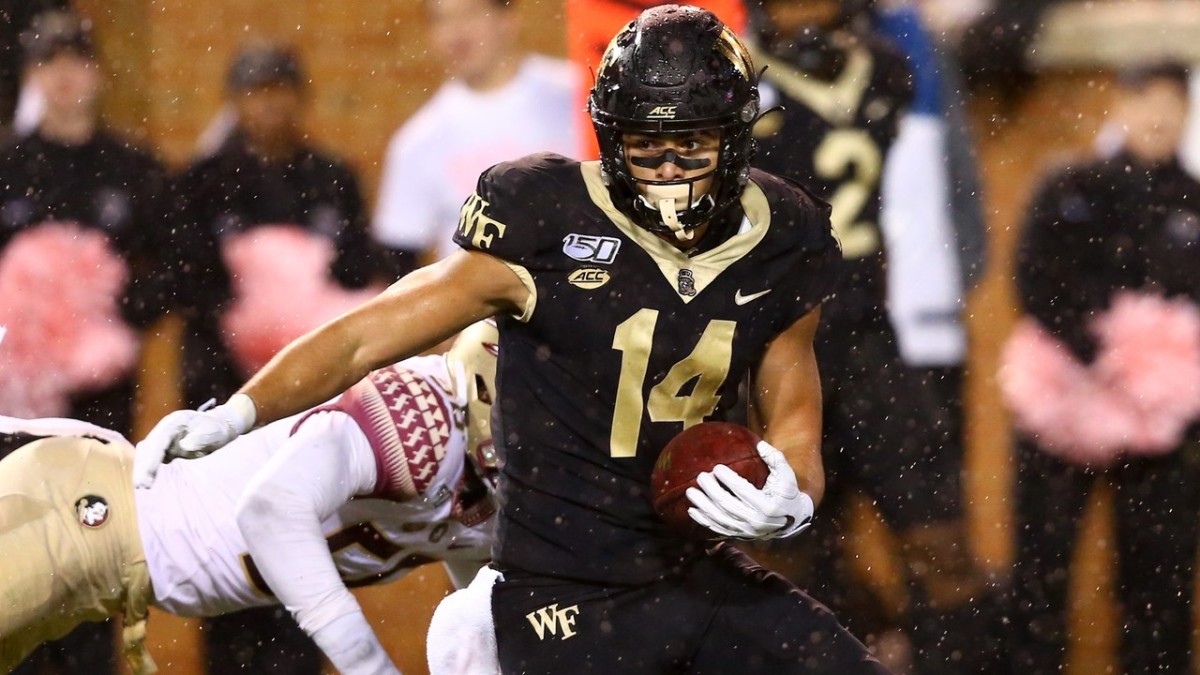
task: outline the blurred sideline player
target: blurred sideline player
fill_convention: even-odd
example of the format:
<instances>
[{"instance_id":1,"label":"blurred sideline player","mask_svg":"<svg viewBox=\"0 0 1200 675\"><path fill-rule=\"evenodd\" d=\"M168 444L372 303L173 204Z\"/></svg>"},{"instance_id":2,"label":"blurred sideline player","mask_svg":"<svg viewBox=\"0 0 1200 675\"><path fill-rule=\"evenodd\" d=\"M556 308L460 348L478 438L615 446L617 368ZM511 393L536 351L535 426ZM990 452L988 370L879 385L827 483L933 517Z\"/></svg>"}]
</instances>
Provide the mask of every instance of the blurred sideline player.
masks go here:
<instances>
[{"instance_id":1,"label":"blurred sideline player","mask_svg":"<svg viewBox=\"0 0 1200 675\"><path fill-rule=\"evenodd\" d=\"M110 127L101 112L103 94L113 75L99 54L90 20L66 9L38 13L19 35L20 50L5 42L5 55L20 56L22 81L36 91L41 105L22 134L6 135L0 146L0 318L14 330L0 361L0 411L27 416L71 416L127 433L132 427L139 331L156 321L171 303L173 249L164 223L169 191L168 171L153 151ZM117 672L112 624L91 624L44 648L21 669L24 675L45 670L67 672L86 667L92 675ZM68 3L23 2L3 4L0 34L37 6ZM0 457L31 439L0 436ZM90 256L88 265L72 265L77 256Z\"/></svg>"},{"instance_id":2,"label":"blurred sideline player","mask_svg":"<svg viewBox=\"0 0 1200 675\"><path fill-rule=\"evenodd\" d=\"M461 586L488 557L493 527L492 454L488 420L495 376L497 335L494 324L480 323L466 329L446 355L416 357L375 371L332 402L255 430L212 456L158 466L143 461L120 435L72 420L0 420L2 425L48 437L28 444L0 463L0 550L23 554L0 557L0 672L7 672L39 643L62 634L82 622L124 615L126 655L135 674L155 671L142 645L148 603L180 616L211 616L249 607L283 603L341 673L397 673L347 587L393 581L426 561L444 560L453 581ZM157 470L152 485L134 490L131 473L146 477Z\"/></svg>"},{"instance_id":3,"label":"blurred sideline player","mask_svg":"<svg viewBox=\"0 0 1200 675\"><path fill-rule=\"evenodd\" d=\"M754 163L767 171L802 182L830 201L832 222L846 261L844 278L825 307L815 346L823 385L824 455L828 476L828 508L836 526L844 526L852 493L862 490L900 539L900 551L910 583L910 609L906 622L918 674L980 672L976 659L986 659L982 624L995 609L982 600L986 579L970 554L962 512L962 428L945 392L958 389L927 377L903 362L887 305L886 241L880 226L881 179L888 154L912 99L911 76L902 53L876 35L850 26L870 5L860 0L758 0L751 13L755 39L751 47L763 71L764 107L783 105L783 110L763 117L754 130L760 149ZM841 573L825 570L801 584L842 611L853 630L868 629L850 608L858 585ZM820 543L809 538L822 565L832 565L844 533L827 528Z\"/></svg>"},{"instance_id":4,"label":"blurred sideline player","mask_svg":"<svg viewBox=\"0 0 1200 675\"><path fill-rule=\"evenodd\" d=\"M921 10L917 5L869 2L858 23L889 40L901 51L913 73L913 100L899 124L898 136L888 151L882 182L881 224L888 253L888 315L897 333L899 350L905 362L947 385L946 397L952 406L961 407L961 386L969 346L963 313L966 295L980 282L986 267L987 237L974 135L966 110L966 91L957 57L942 37L929 30Z\"/></svg>"},{"instance_id":5,"label":"blurred sideline player","mask_svg":"<svg viewBox=\"0 0 1200 675\"><path fill-rule=\"evenodd\" d=\"M1040 178L1028 206L1014 260L1015 285L1027 326L1044 332L1049 350L1075 370L1070 386L1084 393L1067 396L1052 374L1065 368L1026 351L1018 364L1006 358L1002 373L1006 398L1021 425L1016 429L1012 483L1015 547L1009 621L1008 672L1033 674L1070 672L1071 632L1068 607L1088 500L1101 485L1111 491L1111 530L1104 534L1115 562L1111 596L1116 608L1116 673L1196 673L1198 664L1194 647L1197 540L1200 526L1200 424L1187 405L1200 381L1187 366L1196 360L1196 328L1182 328L1185 340L1157 336L1181 335L1177 320L1140 312L1127 313L1122 305L1167 301L1182 316L1200 313L1200 182L1184 168L1180 143L1189 111L1187 66L1170 61L1148 60L1118 71L1111 110L1122 136L1115 153L1055 167ZM1080 383L1086 377L1130 398L1115 404L1122 408L1154 407L1155 414L1134 427L1104 419L1096 386ZM1091 428L1067 440L1027 421L1032 407L1046 424L1067 429L1074 418ZM1028 385L1016 384L1023 363Z\"/></svg>"},{"instance_id":6,"label":"blurred sideline player","mask_svg":"<svg viewBox=\"0 0 1200 675\"><path fill-rule=\"evenodd\" d=\"M236 112L236 124L210 155L194 158L175 182L171 236L177 255L171 297L186 325L181 346L182 395L189 407L214 398L222 399L234 391L264 343L274 343L274 339L255 340L277 332L297 334L296 323L314 325L341 312L318 310L326 288L334 295L351 294L376 281L378 259L367 228L367 212L354 169L307 134L305 121L313 103L311 76L292 45L250 40L238 46L226 69L224 97ZM283 612L273 607L215 617L201 622L207 675L242 669L268 675L321 675L320 651ZM283 274L265 274L277 260L289 260L286 269L293 285L275 283ZM267 247L262 242L282 233L287 244ZM311 292L296 292L302 286Z\"/></svg>"},{"instance_id":7,"label":"blurred sideline player","mask_svg":"<svg viewBox=\"0 0 1200 675\"><path fill-rule=\"evenodd\" d=\"M515 0L423 0L430 46L446 69L447 79L393 136L387 148L372 225L372 235L390 254L390 271L396 279L415 267L434 262L454 250L453 237L464 195L470 193L480 172L500 161L535 152L554 152L574 157L580 149L580 134L572 114L577 83L585 78L566 61L541 54L519 53L520 13Z\"/></svg>"}]
</instances>

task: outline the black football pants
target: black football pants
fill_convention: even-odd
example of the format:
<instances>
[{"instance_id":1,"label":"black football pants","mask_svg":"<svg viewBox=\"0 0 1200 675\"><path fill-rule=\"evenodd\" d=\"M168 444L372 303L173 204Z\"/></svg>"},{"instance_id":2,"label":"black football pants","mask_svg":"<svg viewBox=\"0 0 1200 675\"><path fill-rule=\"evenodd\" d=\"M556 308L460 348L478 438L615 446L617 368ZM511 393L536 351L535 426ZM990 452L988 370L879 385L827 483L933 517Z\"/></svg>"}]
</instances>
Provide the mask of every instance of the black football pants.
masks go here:
<instances>
[{"instance_id":1,"label":"black football pants","mask_svg":"<svg viewBox=\"0 0 1200 675\"><path fill-rule=\"evenodd\" d=\"M493 611L501 668L505 675L583 673L669 675L886 675L887 671L839 623L830 611L780 576L766 570L732 547L719 544L712 552L663 580L639 586L606 586L504 572L506 578L493 587Z\"/></svg>"}]
</instances>

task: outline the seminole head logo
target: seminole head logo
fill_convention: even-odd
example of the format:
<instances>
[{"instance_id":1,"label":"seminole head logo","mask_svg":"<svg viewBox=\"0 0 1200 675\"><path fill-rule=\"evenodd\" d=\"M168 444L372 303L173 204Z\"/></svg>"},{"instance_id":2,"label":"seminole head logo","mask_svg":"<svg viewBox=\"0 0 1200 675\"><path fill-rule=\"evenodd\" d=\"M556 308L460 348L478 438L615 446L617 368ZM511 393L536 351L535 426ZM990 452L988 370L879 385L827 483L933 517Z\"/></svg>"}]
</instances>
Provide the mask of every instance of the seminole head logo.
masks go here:
<instances>
[{"instance_id":1,"label":"seminole head logo","mask_svg":"<svg viewBox=\"0 0 1200 675\"><path fill-rule=\"evenodd\" d=\"M98 528L106 522L110 513L106 500L96 495L87 495L78 499L75 503L77 518L81 525L91 528Z\"/></svg>"}]
</instances>

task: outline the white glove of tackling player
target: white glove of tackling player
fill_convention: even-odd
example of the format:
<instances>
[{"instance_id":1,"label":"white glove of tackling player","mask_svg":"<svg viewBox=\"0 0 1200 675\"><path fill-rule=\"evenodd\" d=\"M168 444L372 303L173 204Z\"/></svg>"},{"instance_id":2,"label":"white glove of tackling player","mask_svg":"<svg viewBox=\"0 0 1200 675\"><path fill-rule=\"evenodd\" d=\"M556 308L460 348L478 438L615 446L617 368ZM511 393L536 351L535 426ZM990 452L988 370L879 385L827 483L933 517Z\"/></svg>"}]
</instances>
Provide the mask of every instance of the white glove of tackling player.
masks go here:
<instances>
[{"instance_id":1,"label":"white glove of tackling player","mask_svg":"<svg viewBox=\"0 0 1200 675\"><path fill-rule=\"evenodd\" d=\"M192 459L204 456L224 446L238 436L253 428L257 415L255 404L249 396L239 393L234 395L224 404L208 409L206 404L196 411L186 410L175 411L164 417L136 447L133 475L135 487L145 488L151 485L158 470L163 463L174 458Z\"/></svg>"},{"instance_id":2,"label":"white glove of tackling player","mask_svg":"<svg viewBox=\"0 0 1200 675\"><path fill-rule=\"evenodd\" d=\"M798 534L810 525L814 510L813 500L799 489L794 472L781 451L765 441L759 441L756 449L769 468L769 474L761 490L727 466L719 465L711 471L698 474L697 482L701 489L689 488L685 494L694 506L688 510L690 517L699 524L721 535L741 539L770 539L788 537Z\"/></svg>"}]
</instances>

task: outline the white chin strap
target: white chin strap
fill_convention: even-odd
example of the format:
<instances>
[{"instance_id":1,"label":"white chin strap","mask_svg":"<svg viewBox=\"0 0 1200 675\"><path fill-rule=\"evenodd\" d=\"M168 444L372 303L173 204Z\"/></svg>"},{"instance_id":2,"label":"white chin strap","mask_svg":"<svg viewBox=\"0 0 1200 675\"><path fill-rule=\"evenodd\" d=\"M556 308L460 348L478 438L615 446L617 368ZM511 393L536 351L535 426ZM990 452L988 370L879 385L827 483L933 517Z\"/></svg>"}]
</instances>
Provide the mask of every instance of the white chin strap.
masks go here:
<instances>
[{"instance_id":1,"label":"white chin strap","mask_svg":"<svg viewBox=\"0 0 1200 675\"><path fill-rule=\"evenodd\" d=\"M678 218L678 213L699 203L699 198L689 206L678 206L686 203L690 192L690 184L678 184L676 185L646 185L646 195L641 197L646 204L659 212L663 221L671 230L680 242L690 242L694 235L694 230L685 230Z\"/></svg>"}]
</instances>

